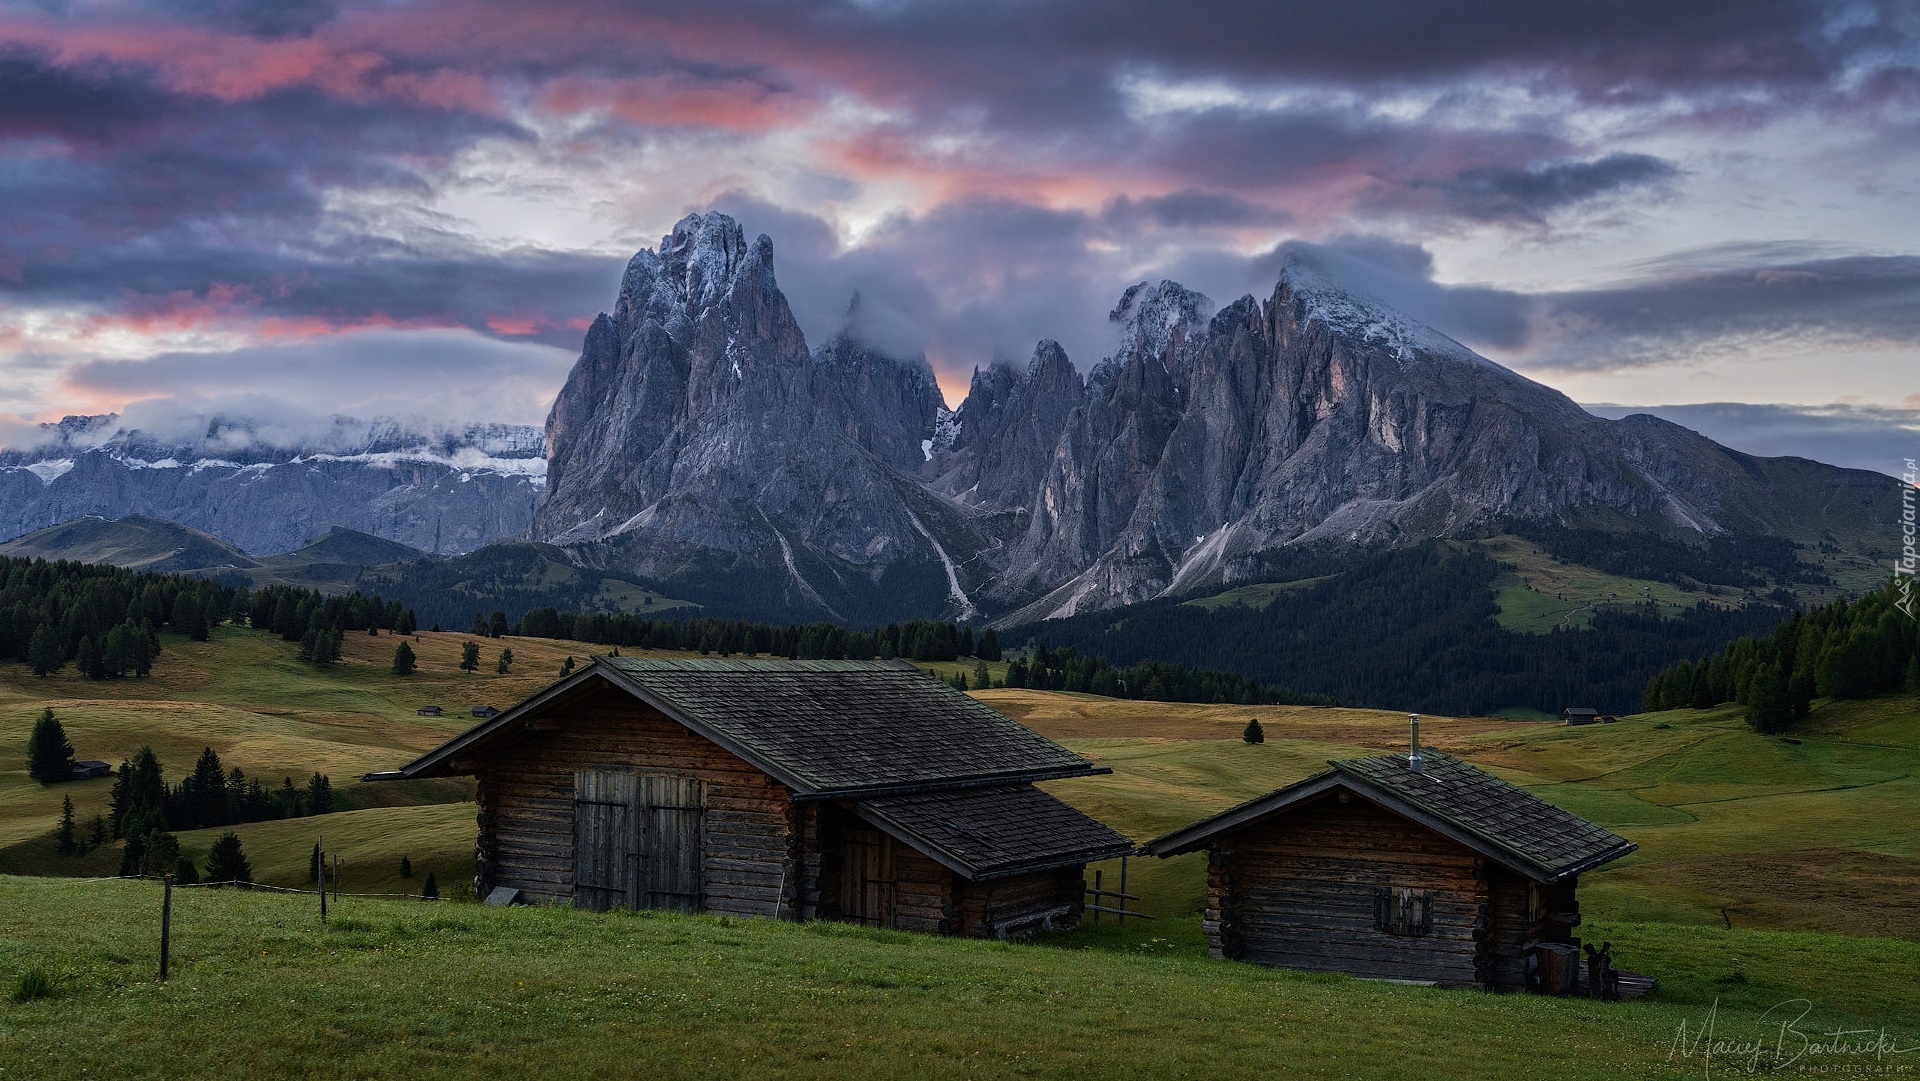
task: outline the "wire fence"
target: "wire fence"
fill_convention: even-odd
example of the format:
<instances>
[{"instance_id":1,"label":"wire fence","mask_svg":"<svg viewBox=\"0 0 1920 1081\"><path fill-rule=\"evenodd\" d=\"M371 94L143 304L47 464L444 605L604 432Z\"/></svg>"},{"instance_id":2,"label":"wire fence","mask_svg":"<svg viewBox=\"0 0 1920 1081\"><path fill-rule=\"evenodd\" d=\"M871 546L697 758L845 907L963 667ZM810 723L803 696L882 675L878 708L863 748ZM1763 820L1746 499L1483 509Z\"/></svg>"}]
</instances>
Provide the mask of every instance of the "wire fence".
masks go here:
<instances>
[{"instance_id":1,"label":"wire fence","mask_svg":"<svg viewBox=\"0 0 1920 1081\"><path fill-rule=\"evenodd\" d=\"M318 896L322 890L276 886L248 880L231 879L222 881L183 883L176 880L172 884L174 889L234 887L278 893ZM329 898L403 899L421 901L442 901L447 899L437 896L427 897L417 893L398 893L388 892L368 893L325 890ZM81 881L163 881L169 876L146 874L132 875L98 876Z\"/></svg>"}]
</instances>

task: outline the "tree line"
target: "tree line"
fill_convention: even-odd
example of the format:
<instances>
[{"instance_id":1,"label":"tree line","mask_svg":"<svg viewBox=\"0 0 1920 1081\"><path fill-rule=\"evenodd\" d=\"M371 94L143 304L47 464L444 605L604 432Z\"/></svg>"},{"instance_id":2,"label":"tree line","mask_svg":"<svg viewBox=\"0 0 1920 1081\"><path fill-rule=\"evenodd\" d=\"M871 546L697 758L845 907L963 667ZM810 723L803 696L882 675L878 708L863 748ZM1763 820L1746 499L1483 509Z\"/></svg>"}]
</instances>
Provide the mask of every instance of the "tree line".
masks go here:
<instances>
[{"instance_id":1,"label":"tree line","mask_svg":"<svg viewBox=\"0 0 1920 1081\"><path fill-rule=\"evenodd\" d=\"M1845 597L1779 621L1768 634L1743 637L1697 661L1685 660L1650 677L1643 691L1643 707L1649 711L1711 707L1732 702L1744 706L1747 723L1763 733L1782 733L1808 714L1814 697L1852 699L1920 688L1920 640L1915 621L1899 610L1900 583L1890 583L1853 601Z\"/></svg>"},{"instance_id":2,"label":"tree line","mask_svg":"<svg viewBox=\"0 0 1920 1081\"><path fill-rule=\"evenodd\" d=\"M335 803L330 777L315 771L304 786L296 787L291 777L284 777L282 785L271 789L237 768L224 769L217 753L207 747L197 759L193 771L177 785L168 786L163 767L151 747L143 747L117 768L106 829L111 838L124 841L121 874L136 874L151 870L171 870L171 862L153 858L149 850L178 852L170 837L174 831L210 828L261 821L330 813Z\"/></svg>"},{"instance_id":3,"label":"tree line","mask_svg":"<svg viewBox=\"0 0 1920 1081\"><path fill-rule=\"evenodd\" d=\"M85 678L99 680L148 676L163 649L158 631L171 630L195 641L207 641L212 627L231 620L243 620L300 644L300 658L324 665L339 658L342 633L356 631L414 633L415 615L401 603L355 593L330 597L310 589L273 584L254 591L188 575L150 573L91 563L0 557L0 661L24 661L43 678L73 665Z\"/></svg>"},{"instance_id":4,"label":"tree line","mask_svg":"<svg viewBox=\"0 0 1920 1081\"><path fill-rule=\"evenodd\" d=\"M1699 655L1771 626L1785 610L1763 604L1727 610L1700 605L1671 617L1646 604L1595 611L1588 629L1529 634L1500 627L1494 595L1499 566L1480 551L1440 540L1336 561L1309 551L1289 571L1308 579L1259 608L1237 605L1209 609L1169 599L1010 629L1010 640L1030 637L1129 667L1147 659L1230 671L1299 699L1457 715L1482 714L1517 705L1554 713L1572 704L1625 714L1637 705L1647 678L1680 656Z\"/></svg>"},{"instance_id":5,"label":"tree line","mask_svg":"<svg viewBox=\"0 0 1920 1081\"><path fill-rule=\"evenodd\" d=\"M1053 650L1042 644L1033 649L1030 660L1010 663L1003 686L1086 693L1108 697L1171 702L1258 704L1330 705L1335 701L1324 696L1297 694L1261 684L1235 673L1202 670L1165 662L1141 661L1120 669L1098 656L1083 656L1071 646Z\"/></svg>"}]
</instances>

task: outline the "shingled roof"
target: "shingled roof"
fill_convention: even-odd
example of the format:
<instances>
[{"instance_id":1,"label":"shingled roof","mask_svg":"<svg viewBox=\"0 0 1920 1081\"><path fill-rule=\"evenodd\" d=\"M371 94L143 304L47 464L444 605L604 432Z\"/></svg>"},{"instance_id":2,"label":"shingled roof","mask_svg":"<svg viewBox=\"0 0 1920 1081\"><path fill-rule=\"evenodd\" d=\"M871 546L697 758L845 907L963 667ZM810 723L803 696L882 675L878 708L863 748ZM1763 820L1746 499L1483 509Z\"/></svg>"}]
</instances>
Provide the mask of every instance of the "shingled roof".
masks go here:
<instances>
[{"instance_id":1,"label":"shingled roof","mask_svg":"<svg viewBox=\"0 0 1920 1081\"><path fill-rule=\"evenodd\" d=\"M520 731L521 723L557 699L599 680L651 706L772 776L803 799L873 796L934 788L1006 784L1104 772L1086 760L903 661L808 661L748 659L655 659L600 657L585 668L418 759L387 777L420 777L468 772L455 764Z\"/></svg>"},{"instance_id":2,"label":"shingled roof","mask_svg":"<svg viewBox=\"0 0 1920 1081\"><path fill-rule=\"evenodd\" d=\"M1334 789L1344 788L1441 833L1506 867L1541 882L1557 881L1635 851L1637 845L1598 825L1443 752L1423 748L1421 771L1411 770L1406 755L1394 754L1329 762L1331 769L1147 843L1145 850L1163 857L1203 848L1216 837L1267 818Z\"/></svg>"},{"instance_id":3,"label":"shingled roof","mask_svg":"<svg viewBox=\"0 0 1920 1081\"><path fill-rule=\"evenodd\" d=\"M953 790L862 800L856 805L862 817L968 879L985 880L1122 856L1133 852L1134 843L1108 827L1029 784L999 788Z\"/></svg>"}]
</instances>

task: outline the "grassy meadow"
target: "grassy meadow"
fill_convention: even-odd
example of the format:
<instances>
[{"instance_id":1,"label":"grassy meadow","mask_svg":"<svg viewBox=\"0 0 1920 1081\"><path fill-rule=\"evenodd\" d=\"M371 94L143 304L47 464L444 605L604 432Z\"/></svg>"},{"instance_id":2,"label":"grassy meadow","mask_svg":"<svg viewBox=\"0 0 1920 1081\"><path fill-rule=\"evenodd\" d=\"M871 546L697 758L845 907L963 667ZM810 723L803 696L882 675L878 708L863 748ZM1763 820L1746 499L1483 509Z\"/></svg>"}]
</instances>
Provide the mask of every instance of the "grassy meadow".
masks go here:
<instances>
[{"instance_id":1,"label":"grassy meadow","mask_svg":"<svg viewBox=\"0 0 1920 1081\"><path fill-rule=\"evenodd\" d=\"M43 788L25 777L25 735L43 706L56 709L80 757L117 761L150 743L176 781L204 745L264 782L329 772L343 812L236 827L260 882L302 883L316 832L341 856L348 892L417 894L428 870L450 898L471 874L472 810L463 781L359 784L360 773L392 768L471 724L471 705L507 706L545 685L587 646L530 639L481 640L482 671L456 670L463 635L425 633L411 641L422 670L403 679L388 672L395 638L348 635L343 663L315 670L277 638L226 626L207 644L171 637L151 679L97 682L0 665L0 993L31 969L53 976L53 997L0 1005L0 1077L193 1074L193 1049L220 1045L226 1060L292 1076L616 1076L1264 1076L1279 1070L1306 1076L1698 1076L1705 1063L1673 1048L1679 1024L1701 1025L1716 1002L1722 1035L1779 1035L1777 1003L1807 998L1813 1012L1798 1031L1887 1026L1903 1048L1920 1043L1920 720L1911 697L1820 703L1790 742L1751 733L1733 708L1646 715L1575 729L1535 720L1423 717L1423 738L1629 836L1641 850L1582 879L1583 937L1613 941L1618 964L1661 980L1650 1001L1616 1005L1423 990L1207 961L1196 915L1203 893L1203 857L1129 861L1129 887L1155 922L1100 925L1031 945L955 942L851 928L345 898L323 929L310 898L230 891L177 891L173 982L152 982L157 891L153 884L55 876L112 875L117 852L61 858L50 840L63 794L74 798L82 823L106 807L109 779ZM1049 783L1050 790L1140 841L1317 771L1331 758L1402 748L1405 714L1375 710L1162 704L1005 689L975 692L980 700L1112 768L1112 775ZM183 853L201 860L214 831L181 834ZM1240 741L1248 718L1261 719L1265 744ZM493 670L501 646L514 649L512 673ZM1920 1069L1920 1051L1885 1061ZM1113 886L1118 861L1098 868Z\"/></svg>"}]
</instances>

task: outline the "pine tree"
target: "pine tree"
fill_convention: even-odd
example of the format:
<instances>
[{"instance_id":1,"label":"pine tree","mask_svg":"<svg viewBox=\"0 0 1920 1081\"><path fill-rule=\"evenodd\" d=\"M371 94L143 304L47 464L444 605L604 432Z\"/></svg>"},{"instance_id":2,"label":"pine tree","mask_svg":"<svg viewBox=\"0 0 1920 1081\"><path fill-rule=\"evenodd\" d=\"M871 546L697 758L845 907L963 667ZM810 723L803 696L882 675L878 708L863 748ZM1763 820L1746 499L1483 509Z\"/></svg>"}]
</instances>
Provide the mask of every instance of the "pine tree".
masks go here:
<instances>
[{"instance_id":1,"label":"pine tree","mask_svg":"<svg viewBox=\"0 0 1920 1081\"><path fill-rule=\"evenodd\" d=\"M991 685L990 671L986 661L983 659L976 662L972 676L973 685L978 689L988 689Z\"/></svg>"},{"instance_id":2,"label":"pine tree","mask_svg":"<svg viewBox=\"0 0 1920 1081\"><path fill-rule=\"evenodd\" d=\"M471 673L476 671L479 666L479 648L476 643L469 641L462 644L462 658L458 667L463 671Z\"/></svg>"},{"instance_id":3,"label":"pine tree","mask_svg":"<svg viewBox=\"0 0 1920 1081\"><path fill-rule=\"evenodd\" d=\"M207 881L214 883L238 882L244 886L251 884L251 866L244 853L240 838L229 829L210 848L207 860Z\"/></svg>"},{"instance_id":4,"label":"pine tree","mask_svg":"<svg viewBox=\"0 0 1920 1081\"><path fill-rule=\"evenodd\" d=\"M407 642L403 641L395 649L392 666L392 674L399 676L406 676L412 674L416 667L416 656Z\"/></svg>"},{"instance_id":5,"label":"pine tree","mask_svg":"<svg viewBox=\"0 0 1920 1081\"><path fill-rule=\"evenodd\" d=\"M189 859L183 856L176 859L173 870L175 885L196 885L199 881L199 874L196 865Z\"/></svg>"},{"instance_id":6,"label":"pine tree","mask_svg":"<svg viewBox=\"0 0 1920 1081\"><path fill-rule=\"evenodd\" d=\"M180 859L180 848L177 838L171 833L164 830L153 830L145 837L142 847L143 851L139 874L163 875L174 870Z\"/></svg>"},{"instance_id":7,"label":"pine tree","mask_svg":"<svg viewBox=\"0 0 1920 1081\"><path fill-rule=\"evenodd\" d=\"M329 777L316 771L310 779L305 799L306 810L309 815L321 815L331 812L333 805L333 796Z\"/></svg>"},{"instance_id":8,"label":"pine tree","mask_svg":"<svg viewBox=\"0 0 1920 1081\"><path fill-rule=\"evenodd\" d=\"M498 674L504 675L509 673L512 660L512 650L509 648L503 650L498 660L496 668Z\"/></svg>"},{"instance_id":9,"label":"pine tree","mask_svg":"<svg viewBox=\"0 0 1920 1081\"><path fill-rule=\"evenodd\" d=\"M75 665L86 678L94 680L104 679L106 675L103 654L99 646L93 636L89 635L82 639L76 652Z\"/></svg>"},{"instance_id":10,"label":"pine tree","mask_svg":"<svg viewBox=\"0 0 1920 1081\"><path fill-rule=\"evenodd\" d=\"M48 624L41 624L35 628L31 636L27 656L31 669L36 676L43 677L60 671L66 664L65 653L56 630Z\"/></svg>"},{"instance_id":11,"label":"pine tree","mask_svg":"<svg viewBox=\"0 0 1920 1081\"><path fill-rule=\"evenodd\" d=\"M1257 718L1250 718L1242 733L1243 741L1249 744L1262 744L1264 740L1264 731Z\"/></svg>"},{"instance_id":12,"label":"pine tree","mask_svg":"<svg viewBox=\"0 0 1920 1081\"><path fill-rule=\"evenodd\" d=\"M560 676L564 678L572 673L575 668L575 659L570 655L566 657L560 672Z\"/></svg>"},{"instance_id":13,"label":"pine tree","mask_svg":"<svg viewBox=\"0 0 1920 1081\"><path fill-rule=\"evenodd\" d=\"M1756 671L1750 690L1746 718L1750 726L1763 734L1773 734L1785 731L1795 718L1786 683L1778 665L1765 663Z\"/></svg>"},{"instance_id":14,"label":"pine tree","mask_svg":"<svg viewBox=\"0 0 1920 1081\"><path fill-rule=\"evenodd\" d=\"M64 796L60 820L55 832L57 852L62 855L72 855L77 851L79 843L76 835L73 803L70 796Z\"/></svg>"},{"instance_id":15,"label":"pine tree","mask_svg":"<svg viewBox=\"0 0 1920 1081\"><path fill-rule=\"evenodd\" d=\"M429 900L436 900L440 897L436 878L433 872L429 870L421 894L422 899Z\"/></svg>"},{"instance_id":16,"label":"pine tree","mask_svg":"<svg viewBox=\"0 0 1920 1081\"><path fill-rule=\"evenodd\" d=\"M410 859L407 855L403 854L400 860L399 871L399 875L404 879L412 877L412 867Z\"/></svg>"},{"instance_id":17,"label":"pine tree","mask_svg":"<svg viewBox=\"0 0 1920 1081\"><path fill-rule=\"evenodd\" d=\"M322 849L317 841L311 851L310 858L309 883L322 884Z\"/></svg>"},{"instance_id":18,"label":"pine tree","mask_svg":"<svg viewBox=\"0 0 1920 1081\"><path fill-rule=\"evenodd\" d=\"M74 750L61 725L50 708L45 708L33 728L28 741L28 775L44 786L72 780Z\"/></svg>"}]
</instances>

